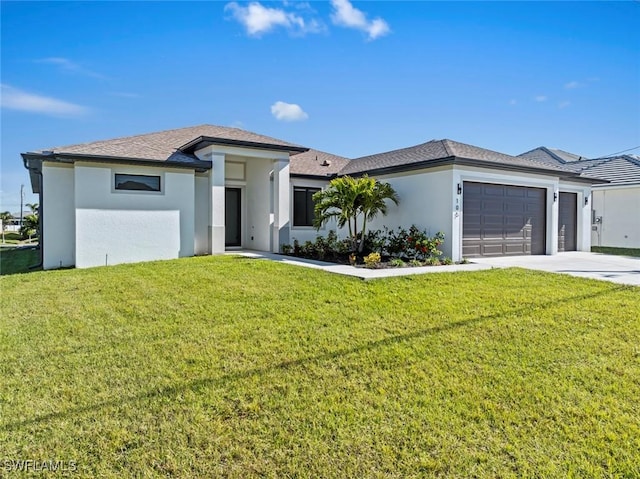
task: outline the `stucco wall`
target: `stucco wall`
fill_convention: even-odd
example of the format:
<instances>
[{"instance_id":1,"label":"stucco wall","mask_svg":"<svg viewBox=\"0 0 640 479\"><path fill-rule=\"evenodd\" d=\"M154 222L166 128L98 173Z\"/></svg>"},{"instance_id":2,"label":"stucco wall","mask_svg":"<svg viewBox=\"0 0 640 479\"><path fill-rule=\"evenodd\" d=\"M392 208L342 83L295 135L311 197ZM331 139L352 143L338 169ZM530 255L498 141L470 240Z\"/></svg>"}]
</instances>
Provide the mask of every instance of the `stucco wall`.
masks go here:
<instances>
[{"instance_id":1,"label":"stucco wall","mask_svg":"<svg viewBox=\"0 0 640 479\"><path fill-rule=\"evenodd\" d=\"M204 255L210 252L208 232L210 199L209 198L209 179L207 174L195 174L195 195L194 215L195 221L194 244L194 253L197 255Z\"/></svg>"},{"instance_id":2,"label":"stucco wall","mask_svg":"<svg viewBox=\"0 0 640 479\"><path fill-rule=\"evenodd\" d=\"M399 205L389 204L387 216L379 216L370 224L369 229L380 229L385 225L390 228L402 227L407 228L414 224L420 229L427 230L429 235L434 235L440 231L445 232L445 241L441 248L445 256L452 257L452 198L453 170L449 168L438 168L392 175L377 176L379 180L387 182L395 189L399 197Z\"/></svg>"},{"instance_id":3,"label":"stucco wall","mask_svg":"<svg viewBox=\"0 0 640 479\"><path fill-rule=\"evenodd\" d=\"M624 186L600 188L594 188L592 192L592 205L595 217L602 217L602 223L596 223L596 230L592 232L592 245L598 246L640 248L640 186Z\"/></svg>"},{"instance_id":4,"label":"stucco wall","mask_svg":"<svg viewBox=\"0 0 640 479\"><path fill-rule=\"evenodd\" d=\"M243 190L243 198L245 205L243 209L244 217L243 246L247 248L262 251L270 251L271 235L270 216L273 184L270 180L270 173L273 168L273 161L265 159L248 158L246 164L246 186ZM227 185L232 186L231 181L227 179Z\"/></svg>"},{"instance_id":5,"label":"stucco wall","mask_svg":"<svg viewBox=\"0 0 640 479\"><path fill-rule=\"evenodd\" d=\"M43 229L44 233L43 252L43 269L51 269L73 266L75 262L75 222L74 171L73 166L53 163L43 163Z\"/></svg>"},{"instance_id":6,"label":"stucco wall","mask_svg":"<svg viewBox=\"0 0 640 479\"><path fill-rule=\"evenodd\" d=\"M194 255L194 172L189 170L76 163L75 168L76 244L76 268L160 259ZM118 191L114 189L114 173L161 175L162 192Z\"/></svg>"}]
</instances>

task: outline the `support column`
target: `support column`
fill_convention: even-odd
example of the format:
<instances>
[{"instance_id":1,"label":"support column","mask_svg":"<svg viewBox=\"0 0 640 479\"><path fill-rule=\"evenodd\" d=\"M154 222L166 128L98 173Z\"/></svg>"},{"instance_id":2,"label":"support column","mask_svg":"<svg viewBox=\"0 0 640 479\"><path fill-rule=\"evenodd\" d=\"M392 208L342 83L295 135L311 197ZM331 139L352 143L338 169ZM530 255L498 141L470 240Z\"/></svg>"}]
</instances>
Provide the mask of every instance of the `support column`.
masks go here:
<instances>
[{"instance_id":1,"label":"support column","mask_svg":"<svg viewBox=\"0 0 640 479\"><path fill-rule=\"evenodd\" d=\"M209 245L211 254L219 254L224 253L225 249L225 154L213 152L211 159L212 163L212 168L209 173L210 199L209 232Z\"/></svg>"},{"instance_id":2,"label":"support column","mask_svg":"<svg viewBox=\"0 0 640 479\"><path fill-rule=\"evenodd\" d=\"M279 253L281 249L281 244L288 244L290 240L290 226L289 213L290 209L289 174L289 160L278 159L273 162L273 177L274 219L272 227L272 252Z\"/></svg>"}]
</instances>

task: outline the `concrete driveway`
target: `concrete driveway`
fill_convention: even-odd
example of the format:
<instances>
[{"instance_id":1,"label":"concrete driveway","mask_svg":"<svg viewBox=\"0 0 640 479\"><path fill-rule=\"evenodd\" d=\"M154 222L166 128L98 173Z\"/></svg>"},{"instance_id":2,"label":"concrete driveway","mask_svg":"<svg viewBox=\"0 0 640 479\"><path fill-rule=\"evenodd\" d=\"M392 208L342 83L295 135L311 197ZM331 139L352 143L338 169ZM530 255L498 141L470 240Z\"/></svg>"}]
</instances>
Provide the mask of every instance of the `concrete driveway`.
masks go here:
<instances>
[{"instance_id":1,"label":"concrete driveway","mask_svg":"<svg viewBox=\"0 0 640 479\"><path fill-rule=\"evenodd\" d=\"M640 286L640 259L627 256L619 256L582 252L566 252L550 256L519 256L492 258L473 258L471 262L494 267L519 267L550 272L569 274L575 276L603 280L623 284Z\"/></svg>"}]
</instances>

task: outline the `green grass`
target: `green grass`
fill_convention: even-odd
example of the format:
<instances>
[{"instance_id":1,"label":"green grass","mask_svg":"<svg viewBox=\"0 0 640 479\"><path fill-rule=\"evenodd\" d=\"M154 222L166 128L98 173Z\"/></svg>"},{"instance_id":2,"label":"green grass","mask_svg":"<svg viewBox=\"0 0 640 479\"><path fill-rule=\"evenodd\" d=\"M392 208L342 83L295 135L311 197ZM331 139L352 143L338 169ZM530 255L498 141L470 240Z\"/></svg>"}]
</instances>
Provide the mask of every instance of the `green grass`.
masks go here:
<instances>
[{"instance_id":1,"label":"green grass","mask_svg":"<svg viewBox=\"0 0 640 479\"><path fill-rule=\"evenodd\" d=\"M15 247L5 246L0 248L0 275L7 275L19 273L24 273L32 271L30 268L39 263L39 250L27 247L17 248Z\"/></svg>"},{"instance_id":2,"label":"green grass","mask_svg":"<svg viewBox=\"0 0 640 479\"><path fill-rule=\"evenodd\" d=\"M78 469L73 477L502 477L640 477L640 288L518 269L433 274L367 282L273 262L235 257L202 257L172 261L92 269L33 273L0 278L2 316L0 322L0 461L24 459L76 461Z\"/></svg>"},{"instance_id":3,"label":"green grass","mask_svg":"<svg viewBox=\"0 0 640 479\"><path fill-rule=\"evenodd\" d=\"M640 248L628 248L606 247L602 247L592 246L592 252L615 255L624 255L629 256L640 257Z\"/></svg>"}]
</instances>

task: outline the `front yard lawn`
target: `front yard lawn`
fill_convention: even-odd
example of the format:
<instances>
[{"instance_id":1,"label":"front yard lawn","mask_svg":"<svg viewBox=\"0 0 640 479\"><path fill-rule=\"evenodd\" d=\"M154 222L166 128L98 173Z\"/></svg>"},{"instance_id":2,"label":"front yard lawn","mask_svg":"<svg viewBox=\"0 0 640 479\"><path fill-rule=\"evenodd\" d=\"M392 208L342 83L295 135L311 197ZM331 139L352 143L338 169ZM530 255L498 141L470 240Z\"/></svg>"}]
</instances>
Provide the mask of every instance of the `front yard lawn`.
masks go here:
<instances>
[{"instance_id":1,"label":"front yard lawn","mask_svg":"<svg viewBox=\"0 0 640 479\"><path fill-rule=\"evenodd\" d=\"M91 269L33 273L1 277L0 362L0 465L20 460L75 462L73 477L512 477L640 477L640 288L518 269L432 274L366 282L264 260L229 256L198 258Z\"/></svg>"},{"instance_id":2,"label":"front yard lawn","mask_svg":"<svg viewBox=\"0 0 640 479\"><path fill-rule=\"evenodd\" d=\"M640 248L630 248L608 247L604 247L592 246L592 252L615 255L622 255L629 256L640 257Z\"/></svg>"}]
</instances>

